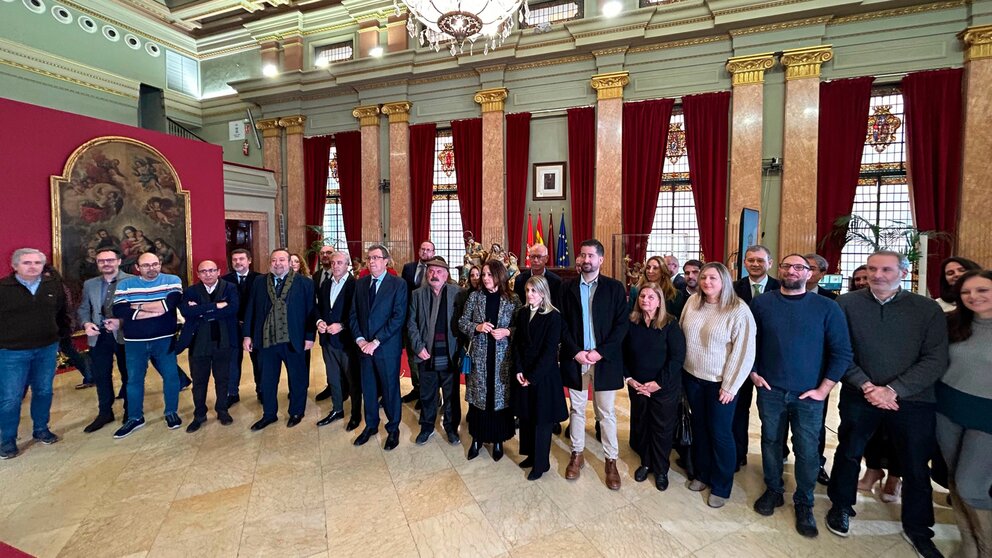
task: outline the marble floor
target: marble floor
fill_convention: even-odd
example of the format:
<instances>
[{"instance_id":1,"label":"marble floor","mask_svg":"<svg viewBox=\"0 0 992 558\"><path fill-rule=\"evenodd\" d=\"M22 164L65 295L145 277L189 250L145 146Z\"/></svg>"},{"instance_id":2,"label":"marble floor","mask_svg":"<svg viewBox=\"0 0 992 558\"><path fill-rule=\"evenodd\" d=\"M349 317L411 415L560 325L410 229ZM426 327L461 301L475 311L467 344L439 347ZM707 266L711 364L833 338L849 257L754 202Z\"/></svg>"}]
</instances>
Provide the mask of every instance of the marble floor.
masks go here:
<instances>
[{"instance_id":1,"label":"marble floor","mask_svg":"<svg viewBox=\"0 0 992 558\"><path fill-rule=\"evenodd\" d=\"M630 478L639 461L627 447L627 396L619 398L622 490L614 492L605 488L601 447L590 434L582 477L576 481L563 480L569 450L566 439L556 436L552 449L552 471L537 482L527 482L514 441L507 443L507 456L497 463L486 453L471 462L464 459L469 439L463 423L462 445L450 446L437 435L424 447L413 444L418 428L413 405L404 405L400 447L390 452L382 451L383 430L375 442L356 449L342 422L319 429L313 424L330 410L328 402L314 403L311 397L325 386L319 352L314 353L307 417L302 425L287 430L284 420L256 434L248 426L261 415L258 403L250 396L231 409L236 423L225 428L212 418L197 434L168 430L162 418L161 380L149 372L146 403L147 426L125 440L113 440L111 426L91 435L81 430L94 417L96 392L73 389L79 374L62 374L56 380L51 427L63 440L52 447L31 443L27 403L23 409L19 458L0 462L0 540L38 557L198 556L325 557L488 556L760 557L867 556L883 558L915 555L900 535L899 504L883 504L875 494L860 494L851 536L844 540L827 532L823 519L829 504L823 487L817 487L816 514L822 534L812 541L795 534L790 503L766 519L750 508L762 491L756 412L752 412L751 463L736 476L733 496L722 510L707 508L704 494L690 492L679 469L671 470L671 487L662 494L650 482L636 483ZM959 536L942 491L936 491L936 545L949 555ZM180 413L186 422L192 418L191 394L181 392ZM244 375L243 393L252 394L250 371ZM827 424L835 430L838 416L834 407ZM836 436L828 433L828 453L836 446ZM787 491L795 486L787 464ZM402 393L409 391L409 379L403 379Z\"/></svg>"}]
</instances>

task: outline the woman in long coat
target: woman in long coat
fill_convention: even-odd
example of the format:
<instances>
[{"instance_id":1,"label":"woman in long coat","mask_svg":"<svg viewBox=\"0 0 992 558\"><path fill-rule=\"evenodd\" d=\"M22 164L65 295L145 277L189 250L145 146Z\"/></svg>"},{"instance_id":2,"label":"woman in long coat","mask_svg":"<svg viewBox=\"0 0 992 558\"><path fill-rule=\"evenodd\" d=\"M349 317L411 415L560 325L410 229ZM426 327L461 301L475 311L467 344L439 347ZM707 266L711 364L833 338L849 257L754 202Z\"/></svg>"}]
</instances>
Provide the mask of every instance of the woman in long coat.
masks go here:
<instances>
[{"instance_id":1,"label":"woman in long coat","mask_svg":"<svg viewBox=\"0 0 992 558\"><path fill-rule=\"evenodd\" d=\"M513 437L514 433L513 413L510 404L510 386L511 374L510 341L513 315L519 301L508 285L506 267L499 260L489 260L482 267L482 288L470 294L464 312L459 321L459 328L466 335L471 337L470 355L473 369L466 379L466 400L469 405L467 420L472 442L467 456L470 460L477 457L483 443L492 443L492 458L497 462L503 455L503 442Z\"/></svg>"}]
</instances>

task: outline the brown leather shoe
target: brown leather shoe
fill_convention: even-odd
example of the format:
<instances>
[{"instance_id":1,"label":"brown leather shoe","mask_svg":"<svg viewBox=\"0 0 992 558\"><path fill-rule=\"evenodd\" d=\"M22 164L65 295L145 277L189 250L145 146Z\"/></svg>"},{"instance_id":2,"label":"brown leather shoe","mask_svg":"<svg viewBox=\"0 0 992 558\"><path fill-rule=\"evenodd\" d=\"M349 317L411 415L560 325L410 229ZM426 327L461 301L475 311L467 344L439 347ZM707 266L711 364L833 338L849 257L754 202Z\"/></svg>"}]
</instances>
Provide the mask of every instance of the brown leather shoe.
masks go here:
<instances>
[{"instance_id":1,"label":"brown leather shoe","mask_svg":"<svg viewBox=\"0 0 992 558\"><path fill-rule=\"evenodd\" d=\"M615 459L605 459L605 475L607 487L612 490L619 490L621 485L621 480L617 468Z\"/></svg>"},{"instance_id":2,"label":"brown leather shoe","mask_svg":"<svg viewBox=\"0 0 992 558\"><path fill-rule=\"evenodd\" d=\"M569 462L566 468L566 473L565 478L568 480L574 480L579 478L580 474L580 470L584 464L584 458L581 452L572 452Z\"/></svg>"}]
</instances>

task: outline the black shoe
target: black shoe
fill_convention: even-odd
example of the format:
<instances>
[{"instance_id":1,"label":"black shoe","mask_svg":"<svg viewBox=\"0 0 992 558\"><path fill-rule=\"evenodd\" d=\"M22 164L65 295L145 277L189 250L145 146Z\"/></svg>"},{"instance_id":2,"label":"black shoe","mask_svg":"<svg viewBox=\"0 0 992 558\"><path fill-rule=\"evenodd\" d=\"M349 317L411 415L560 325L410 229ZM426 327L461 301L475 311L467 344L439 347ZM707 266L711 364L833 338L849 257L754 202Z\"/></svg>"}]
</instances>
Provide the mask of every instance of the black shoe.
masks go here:
<instances>
[{"instance_id":1,"label":"black shoe","mask_svg":"<svg viewBox=\"0 0 992 558\"><path fill-rule=\"evenodd\" d=\"M655 476L655 486L658 491L665 491L669 485L669 481L667 473L656 473Z\"/></svg>"},{"instance_id":2,"label":"black shoe","mask_svg":"<svg viewBox=\"0 0 992 558\"><path fill-rule=\"evenodd\" d=\"M819 484L824 486L828 486L830 481L830 476L821 465L818 472L817 481Z\"/></svg>"},{"instance_id":3,"label":"black shoe","mask_svg":"<svg viewBox=\"0 0 992 558\"><path fill-rule=\"evenodd\" d=\"M206 418L194 418L188 426L187 425L186 432L189 433L193 433L199 430L202 425L206 422Z\"/></svg>"},{"instance_id":4,"label":"black shoe","mask_svg":"<svg viewBox=\"0 0 992 558\"><path fill-rule=\"evenodd\" d=\"M562 427L560 423L555 423L552 428L552 431L553 435L560 435L562 432Z\"/></svg>"},{"instance_id":5,"label":"black shoe","mask_svg":"<svg viewBox=\"0 0 992 558\"><path fill-rule=\"evenodd\" d=\"M456 430L446 430L446 436L449 444L456 445L460 443L460 438Z\"/></svg>"},{"instance_id":6,"label":"black shoe","mask_svg":"<svg viewBox=\"0 0 992 558\"><path fill-rule=\"evenodd\" d=\"M384 450L389 451L393 450L398 446L399 440L399 432L392 432L387 434L387 439L384 445Z\"/></svg>"},{"instance_id":7,"label":"black shoe","mask_svg":"<svg viewBox=\"0 0 992 558\"><path fill-rule=\"evenodd\" d=\"M914 536L902 531L903 538L912 546L916 553L921 558L944 558L943 555L937 548L929 537L925 536Z\"/></svg>"},{"instance_id":8,"label":"black shoe","mask_svg":"<svg viewBox=\"0 0 992 558\"><path fill-rule=\"evenodd\" d=\"M263 416L262 418L253 424L250 428L251 431L259 431L278 421L276 417L267 417Z\"/></svg>"},{"instance_id":9,"label":"black shoe","mask_svg":"<svg viewBox=\"0 0 992 558\"><path fill-rule=\"evenodd\" d=\"M125 399L126 395L125 389L122 386L122 388L117 394L115 398L117 400L121 400Z\"/></svg>"},{"instance_id":10,"label":"black shoe","mask_svg":"<svg viewBox=\"0 0 992 558\"><path fill-rule=\"evenodd\" d=\"M543 471L539 471L535 469L534 469L528 474L527 479L529 481L535 481L541 478L543 474Z\"/></svg>"},{"instance_id":11,"label":"black shoe","mask_svg":"<svg viewBox=\"0 0 992 558\"><path fill-rule=\"evenodd\" d=\"M783 494L775 492L767 488L764 492L753 505L754 510L761 515L765 516L769 516L773 515L775 508L780 507L784 505L784 498Z\"/></svg>"},{"instance_id":12,"label":"black shoe","mask_svg":"<svg viewBox=\"0 0 992 558\"><path fill-rule=\"evenodd\" d=\"M646 480L649 472L649 468L645 466L641 465L635 470L634 477L635 482L642 482Z\"/></svg>"},{"instance_id":13,"label":"black shoe","mask_svg":"<svg viewBox=\"0 0 992 558\"><path fill-rule=\"evenodd\" d=\"M324 418L317 422L317 426L319 427L328 425L338 420L342 420L344 417L343 411L333 411Z\"/></svg>"},{"instance_id":14,"label":"black shoe","mask_svg":"<svg viewBox=\"0 0 992 558\"><path fill-rule=\"evenodd\" d=\"M534 465L534 459L532 456L528 456L522 461L517 465L521 468L532 468Z\"/></svg>"},{"instance_id":15,"label":"black shoe","mask_svg":"<svg viewBox=\"0 0 992 558\"><path fill-rule=\"evenodd\" d=\"M355 446L359 446L363 445L369 441L377 432L377 430L372 430L365 428L354 441L353 443Z\"/></svg>"},{"instance_id":16,"label":"black shoe","mask_svg":"<svg viewBox=\"0 0 992 558\"><path fill-rule=\"evenodd\" d=\"M422 428L416 439L416 445L423 445L427 444L430 438L435 434L435 430L432 428L428 428L424 427L426 428Z\"/></svg>"},{"instance_id":17,"label":"black shoe","mask_svg":"<svg viewBox=\"0 0 992 558\"><path fill-rule=\"evenodd\" d=\"M325 389L315 396L315 401L322 401L327 399L331 397L331 389L329 385Z\"/></svg>"},{"instance_id":18,"label":"black shoe","mask_svg":"<svg viewBox=\"0 0 992 558\"><path fill-rule=\"evenodd\" d=\"M350 432L356 429L360 426L361 420L357 418L353 418L346 424L346 431Z\"/></svg>"},{"instance_id":19,"label":"black shoe","mask_svg":"<svg viewBox=\"0 0 992 558\"><path fill-rule=\"evenodd\" d=\"M33 433L33 439L43 444L47 445L51 445L58 442L60 438L49 430L45 428L45 430Z\"/></svg>"},{"instance_id":20,"label":"black shoe","mask_svg":"<svg viewBox=\"0 0 992 558\"><path fill-rule=\"evenodd\" d=\"M240 402L240 396L238 395L228 395L227 405L228 407L229 408L234 405Z\"/></svg>"},{"instance_id":21,"label":"black shoe","mask_svg":"<svg viewBox=\"0 0 992 558\"><path fill-rule=\"evenodd\" d=\"M601 430L600 421L597 420L595 423L595 439L599 442L601 442Z\"/></svg>"},{"instance_id":22,"label":"black shoe","mask_svg":"<svg viewBox=\"0 0 992 558\"><path fill-rule=\"evenodd\" d=\"M182 420L177 413L170 413L165 416L165 420L168 428L171 429L176 429L180 427L182 423Z\"/></svg>"},{"instance_id":23,"label":"black shoe","mask_svg":"<svg viewBox=\"0 0 992 558\"><path fill-rule=\"evenodd\" d=\"M145 425L145 421L144 417L139 419L127 419L122 426L115 432L114 437L116 439L121 439L126 437L135 431L141 428Z\"/></svg>"},{"instance_id":24,"label":"black shoe","mask_svg":"<svg viewBox=\"0 0 992 558\"><path fill-rule=\"evenodd\" d=\"M801 504L795 504L795 513L796 519L795 526L798 533L803 536L809 538L813 538L818 536L818 530L815 518L813 514L812 506Z\"/></svg>"},{"instance_id":25,"label":"black shoe","mask_svg":"<svg viewBox=\"0 0 992 558\"><path fill-rule=\"evenodd\" d=\"M287 428L292 428L301 423L303 416L301 415L291 415L287 422Z\"/></svg>"},{"instance_id":26,"label":"black shoe","mask_svg":"<svg viewBox=\"0 0 992 558\"><path fill-rule=\"evenodd\" d=\"M8 442L0 445L0 460L5 460L14 458L19 455L19 451L16 442Z\"/></svg>"},{"instance_id":27,"label":"black shoe","mask_svg":"<svg viewBox=\"0 0 992 558\"><path fill-rule=\"evenodd\" d=\"M218 413L217 418L221 425L227 426L233 424L233 419L230 414L225 412L226 413Z\"/></svg>"},{"instance_id":28,"label":"black shoe","mask_svg":"<svg viewBox=\"0 0 992 558\"><path fill-rule=\"evenodd\" d=\"M837 506L833 506L828 512L826 516L826 521L828 530L837 535L843 537L848 537L850 530L850 518L851 516L850 509Z\"/></svg>"},{"instance_id":29,"label":"black shoe","mask_svg":"<svg viewBox=\"0 0 992 558\"><path fill-rule=\"evenodd\" d=\"M419 411L420 410L422 409L422 403L420 399L417 399L415 403L414 404L414 409Z\"/></svg>"},{"instance_id":30,"label":"black shoe","mask_svg":"<svg viewBox=\"0 0 992 558\"><path fill-rule=\"evenodd\" d=\"M504 453L503 446L501 442L497 442L493 444L492 451L492 456L493 460L497 462L503 457Z\"/></svg>"},{"instance_id":31,"label":"black shoe","mask_svg":"<svg viewBox=\"0 0 992 558\"><path fill-rule=\"evenodd\" d=\"M478 456L481 448L481 444L477 442L473 439L468 452L467 457L468 460L472 460Z\"/></svg>"},{"instance_id":32,"label":"black shoe","mask_svg":"<svg viewBox=\"0 0 992 558\"><path fill-rule=\"evenodd\" d=\"M91 433L99 430L108 424L112 423L116 420L113 414L107 415L99 415L88 425L83 429L84 433Z\"/></svg>"},{"instance_id":33,"label":"black shoe","mask_svg":"<svg viewBox=\"0 0 992 558\"><path fill-rule=\"evenodd\" d=\"M420 396L419 391L412 390L401 398L401 402L406 403L414 402L415 401L419 401Z\"/></svg>"},{"instance_id":34,"label":"black shoe","mask_svg":"<svg viewBox=\"0 0 992 558\"><path fill-rule=\"evenodd\" d=\"M564 437L569 438L570 438L570 422L569 424L565 426L564 433Z\"/></svg>"}]
</instances>

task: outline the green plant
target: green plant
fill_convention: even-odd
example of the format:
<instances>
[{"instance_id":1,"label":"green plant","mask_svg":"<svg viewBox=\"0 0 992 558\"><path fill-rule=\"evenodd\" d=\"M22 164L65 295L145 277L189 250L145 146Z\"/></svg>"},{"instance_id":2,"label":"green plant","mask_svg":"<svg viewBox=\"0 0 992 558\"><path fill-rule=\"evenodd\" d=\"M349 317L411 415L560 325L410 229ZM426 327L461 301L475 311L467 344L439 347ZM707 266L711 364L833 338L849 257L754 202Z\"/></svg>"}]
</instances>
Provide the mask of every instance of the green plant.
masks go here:
<instances>
[{"instance_id":1,"label":"green plant","mask_svg":"<svg viewBox=\"0 0 992 558\"><path fill-rule=\"evenodd\" d=\"M899 221L890 221L887 225L883 226L871 222L855 214L843 215L834 221L834 230L828 238L838 240L841 245L854 241L868 245L873 251L886 250L896 251L906 256L909 261L914 264L919 261L922 255L920 244L923 234L930 240L950 240L950 235L940 231L920 231L910 223Z\"/></svg>"}]
</instances>

